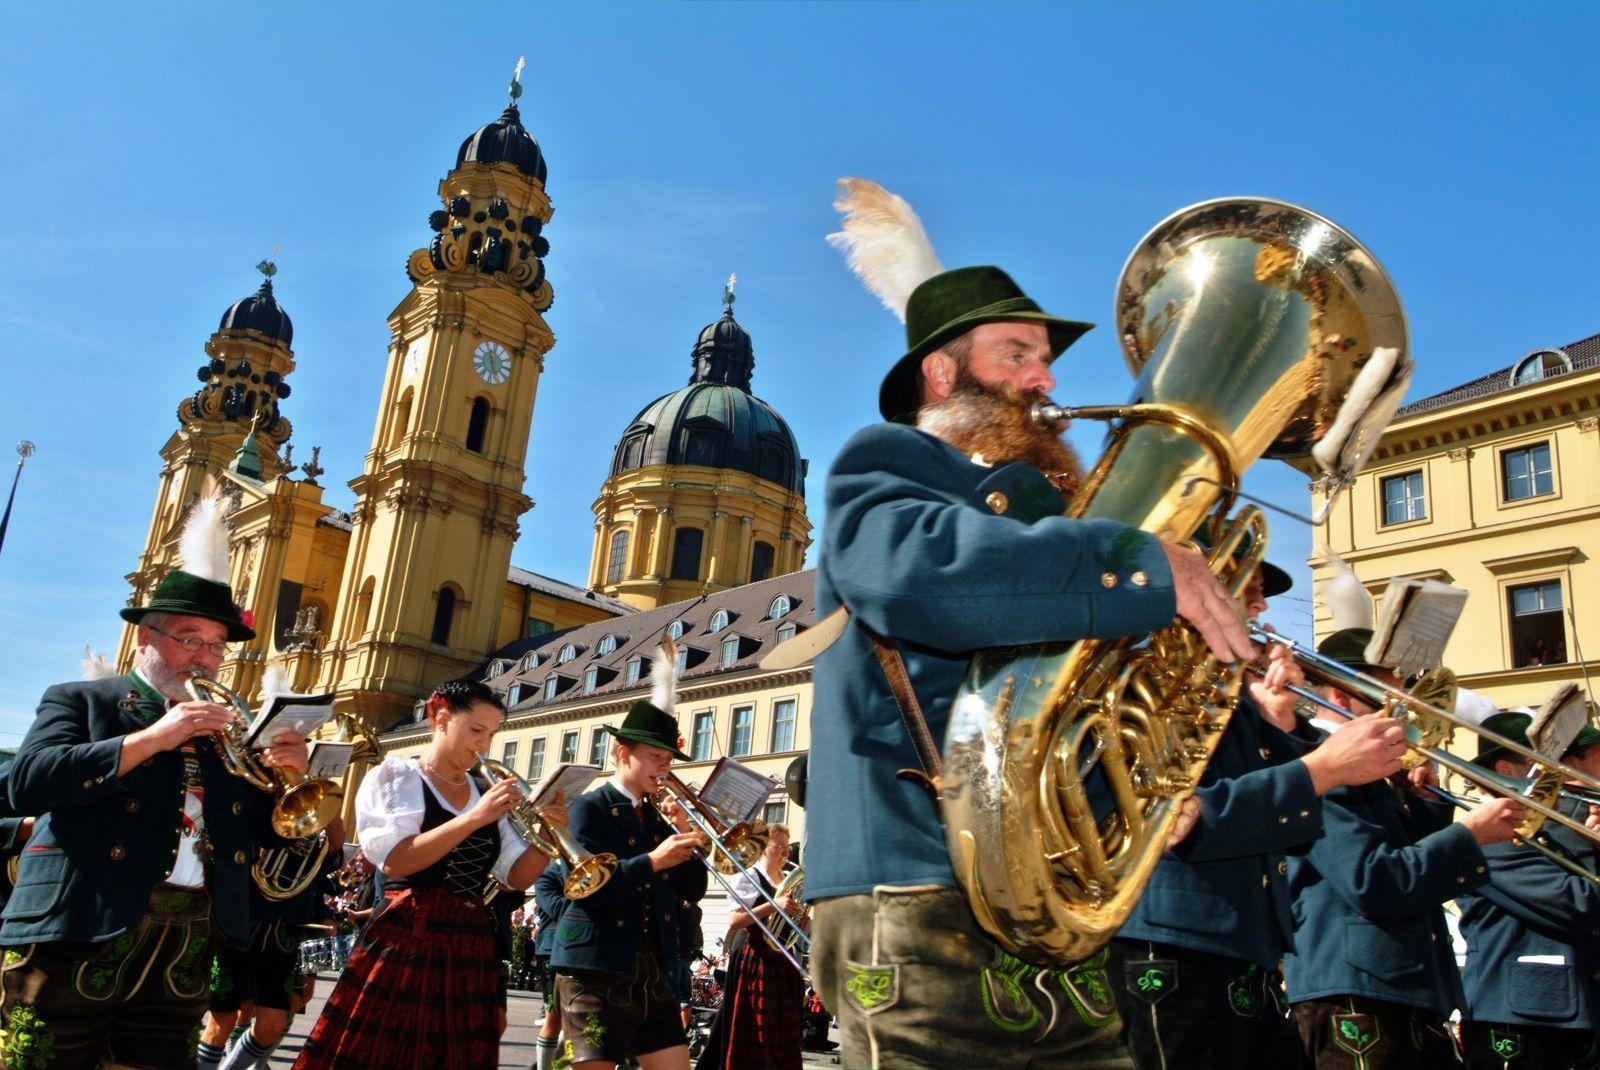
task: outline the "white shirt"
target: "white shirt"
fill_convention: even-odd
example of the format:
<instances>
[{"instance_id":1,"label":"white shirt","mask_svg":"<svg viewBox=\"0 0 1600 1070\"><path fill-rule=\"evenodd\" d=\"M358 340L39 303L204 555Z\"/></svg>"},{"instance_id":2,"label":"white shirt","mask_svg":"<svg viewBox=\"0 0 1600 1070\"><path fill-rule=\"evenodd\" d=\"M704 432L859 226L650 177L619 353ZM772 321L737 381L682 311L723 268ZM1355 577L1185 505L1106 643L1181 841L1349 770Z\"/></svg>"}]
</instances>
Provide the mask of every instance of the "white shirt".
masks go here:
<instances>
[{"instance_id":1,"label":"white shirt","mask_svg":"<svg viewBox=\"0 0 1600 1070\"><path fill-rule=\"evenodd\" d=\"M466 805L457 809L435 791L416 760L390 756L363 779L357 798L357 839L365 856L380 868L398 841L421 833L425 809L423 792L428 791L449 814L459 815L472 807L481 795L476 779L468 775L469 796ZM491 872L501 883L508 883L509 870L528 848L503 815L497 823L500 840L500 854Z\"/></svg>"},{"instance_id":2,"label":"white shirt","mask_svg":"<svg viewBox=\"0 0 1600 1070\"><path fill-rule=\"evenodd\" d=\"M174 886L199 889L205 885L204 866L197 852L204 829L204 788L186 787L184 797L177 854L171 871L164 883ZM131 673L152 690L157 690L136 667ZM174 703L168 698L164 708L170 710ZM179 761L186 761L179 748ZM193 741L197 749L203 741Z\"/></svg>"}]
</instances>

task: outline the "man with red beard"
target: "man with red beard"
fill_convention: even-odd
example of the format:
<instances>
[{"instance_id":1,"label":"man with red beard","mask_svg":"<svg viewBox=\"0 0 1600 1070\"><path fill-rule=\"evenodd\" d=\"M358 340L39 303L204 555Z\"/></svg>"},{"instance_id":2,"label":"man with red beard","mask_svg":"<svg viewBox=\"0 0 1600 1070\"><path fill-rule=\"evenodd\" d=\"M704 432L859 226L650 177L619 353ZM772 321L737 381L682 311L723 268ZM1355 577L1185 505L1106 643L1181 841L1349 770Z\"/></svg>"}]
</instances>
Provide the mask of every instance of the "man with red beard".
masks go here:
<instances>
[{"instance_id":1,"label":"man with red beard","mask_svg":"<svg viewBox=\"0 0 1600 1070\"><path fill-rule=\"evenodd\" d=\"M1201 553L1111 520L1071 520L1062 514L1079 470L1069 448L1030 420L1028 407L1056 386L1052 363L1089 325L1046 315L1001 269L987 266L941 271L919 284L904 303L909 351L892 367L879 392L883 422L859 433L842 449L827 479L825 537L816 581L819 616L843 607L850 612L839 638L815 659L808 826L805 854L808 898L814 901L813 969L818 990L840 1020L843 1064L853 1067L1128 1067L1102 952L1071 968L1046 971L1010 956L977 924L955 880L936 805L904 770L926 769L901 710L914 701L934 748L943 740L952 702L974 651L1011 645L1142 635L1184 617L1224 662L1254 656L1237 605L1213 578ZM903 682L891 685L888 673L904 666Z\"/></svg>"}]
</instances>

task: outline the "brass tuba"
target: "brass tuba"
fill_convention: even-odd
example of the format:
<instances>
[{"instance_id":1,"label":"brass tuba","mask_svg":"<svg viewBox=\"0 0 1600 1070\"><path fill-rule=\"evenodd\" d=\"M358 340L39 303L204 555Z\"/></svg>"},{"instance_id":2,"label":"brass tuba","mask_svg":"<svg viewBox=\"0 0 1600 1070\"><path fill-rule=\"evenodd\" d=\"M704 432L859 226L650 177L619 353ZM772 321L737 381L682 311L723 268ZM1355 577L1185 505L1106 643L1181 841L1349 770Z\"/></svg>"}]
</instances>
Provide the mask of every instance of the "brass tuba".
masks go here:
<instances>
[{"instance_id":1,"label":"brass tuba","mask_svg":"<svg viewBox=\"0 0 1600 1070\"><path fill-rule=\"evenodd\" d=\"M276 796L271 821L274 831L284 839L302 839L316 835L337 814L342 796L341 786L330 778L314 779L297 771L263 765L246 742L246 726L253 715L237 692L206 675L191 672L184 680L185 688L194 701L209 702L231 708L236 715L217 739L218 750L228 771L259 790Z\"/></svg>"},{"instance_id":2,"label":"brass tuba","mask_svg":"<svg viewBox=\"0 0 1600 1070\"><path fill-rule=\"evenodd\" d=\"M1265 520L1253 505L1232 513L1244 470L1262 455L1306 465L1312 453L1340 485L1354 476L1404 393L1410 370L1402 309L1378 261L1343 230L1305 209L1269 200L1222 200L1188 207L1157 226L1134 250L1119 280L1116 322L1127 362L1139 381L1125 406L1072 409L1037 405L1035 417L1048 424L1073 416L1113 420L1105 450L1073 501L1069 515L1086 520L1109 518L1173 540L1207 535L1213 572L1237 597L1265 553ZM1194 630L1178 621L1146 638L1087 640L980 651L953 702L944 743L942 810L953 869L980 924L1008 951L1047 966L1081 960L1100 948L1127 919L1166 846L1183 800L1192 794L1229 720L1241 685L1242 666L1219 665Z\"/></svg>"}]
</instances>

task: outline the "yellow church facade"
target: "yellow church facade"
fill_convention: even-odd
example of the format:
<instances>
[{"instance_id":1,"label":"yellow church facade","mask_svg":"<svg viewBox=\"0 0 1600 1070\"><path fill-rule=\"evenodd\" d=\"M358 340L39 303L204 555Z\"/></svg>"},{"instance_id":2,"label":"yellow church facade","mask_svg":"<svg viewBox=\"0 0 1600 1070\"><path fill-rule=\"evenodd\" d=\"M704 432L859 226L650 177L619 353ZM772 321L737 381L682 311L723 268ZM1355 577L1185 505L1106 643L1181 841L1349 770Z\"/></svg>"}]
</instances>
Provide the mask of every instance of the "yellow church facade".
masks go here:
<instances>
[{"instance_id":1,"label":"yellow church facade","mask_svg":"<svg viewBox=\"0 0 1600 1070\"><path fill-rule=\"evenodd\" d=\"M1462 685L1485 695L1502 708L1541 704L1555 686L1569 680L1585 685L1582 658L1600 659L1600 563L1594 559L1600 544L1600 334L1565 346L1535 350L1506 368L1401 408L1359 479L1333 507L1324 537L1376 598L1394 576L1438 580L1469 591L1466 608L1446 650L1445 663L1457 673ZM1315 628L1318 641L1335 628L1320 597ZM1328 564L1314 563L1313 578L1318 587L1332 575Z\"/></svg>"}]
</instances>

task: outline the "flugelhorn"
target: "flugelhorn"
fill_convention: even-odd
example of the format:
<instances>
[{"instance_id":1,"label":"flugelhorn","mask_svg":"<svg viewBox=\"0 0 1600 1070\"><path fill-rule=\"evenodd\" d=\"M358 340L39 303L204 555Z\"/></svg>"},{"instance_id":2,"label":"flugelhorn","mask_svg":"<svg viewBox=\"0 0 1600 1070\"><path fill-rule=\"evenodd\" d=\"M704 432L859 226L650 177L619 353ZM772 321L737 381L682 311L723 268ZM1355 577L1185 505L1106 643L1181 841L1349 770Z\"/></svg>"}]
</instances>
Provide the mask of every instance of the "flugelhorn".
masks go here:
<instances>
[{"instance_id":1,"label":"flugelhorn","mask_svg":"<svg viewBox=\"0 0 1600 1070\"><path fill-rule=\"evenodd\" d=\"M264 766L252 752L244 733L253 714L237 693L209 676L191 672L184 679L185 689L194 701L213 703L231 708L236 718L223 728L217 742L219 752L228 771L261 791L277 796L271 818L273 830L283 839L303 839L317 834L336 813L341 793L340 784L330 779L316 779L298 771Z\"/></svg>"},{"instance_id":2,"label":"flugelhorn","mask_svg":"<svg viewBox=\"0 0 1600 1070\"><path fill-rule=\"evenodd\" d=\"M519 837L527 844L551 858L565 860L569 869L564 888L564 896L570 900L579 900L595 894L613 877L618 861L612 853L594 854L583 848L562 824L539 815L533 804L533 789L523 777L505 763L480 753L471 771L486 790L501 780L512 780L521 799L507 818Z\"/></svg>"}]
</instances>

